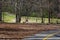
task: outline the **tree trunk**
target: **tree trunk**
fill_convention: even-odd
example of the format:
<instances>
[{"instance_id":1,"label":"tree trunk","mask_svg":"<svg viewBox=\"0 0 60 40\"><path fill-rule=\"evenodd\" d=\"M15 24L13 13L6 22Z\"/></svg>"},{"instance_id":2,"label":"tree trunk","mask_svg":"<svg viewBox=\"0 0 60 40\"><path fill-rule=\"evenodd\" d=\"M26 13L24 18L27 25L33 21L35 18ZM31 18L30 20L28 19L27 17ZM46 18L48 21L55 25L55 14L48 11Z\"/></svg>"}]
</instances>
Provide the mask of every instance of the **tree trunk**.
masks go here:
<instances>
[{"instance_id":1,"label":"tree trunk","mask_svg":"<svg viewBox=\"0 0 60 40\"><path fill-rule=\"evenodd\" d=\"M42 5L42 0L41 1L41 5L40 3L41 8L40 9L41 11L41 21L42 19L41 23L44 23L43 16L44 14L42 12L43 12Z\"/></svg>"},{"instance_id":2,"label":"tree trunk","mask_svg":"<svg viewBox=\"0 0 60 40\"><path fill-rule=\"evenodd\" d=\"M44 23L43 15L44 15L42 12L42 23Z\"/></svg>"},{"instance_id":3,"label":"tree trunk","mask_svg":"<svg viewBox=\"0 0 60 40\"><path fill-rule=\"evenodd\" d=\"M51 8L50 2L51 4L51 0L48 0L49 7L48 5L49 9L48 12L48 23L50 23L50 20L51 10L50 6Z\"/></svg>"},{"instance_id":4,"label":"tree trunk","mask_svg":"<svg viewBox=\"0 0 60 40\"><path fill-rule=\"evenodd\" d=\"M21 21L21 15L19 9L16 9L16 23L20 23Z\"/></svg>"},{"instance_id":5,"label":"tree trunk","mask_svg":"<svg viewBox=\"0 0 60 40\"><path fill-rule=\"evenodd\" d=\"M16 23L20 23L21 19L21 18L17 13L16 15Z\"/></svg>"},{"instance_id":6,"label":"tree trunk","mask_svg":"<svg viewBox=\"0 0 60 40\"><path fill-rule=\"evenodd\" d=\"M2 22L2 1L0 0L0 22Z\"/></svg>"},{"instance_id":7,"label":"tree trunk","mask_svg":"<svg viewBox=\"0 0 60 40\"><path fill-rule=\"evenodd\" d=\"M19 0L17 0L16 11L16 23L20 23L21 21L21 16L19 6L20 2L19 4Z\"/></svg>"},{"instance_id":8,"label":"tree trunk","mask_svg":"<svg viewBox=\"0 0 60 40\"><path fill-rule=\"evenodd\" d=\"M50 18L51 12L49 12L48 16L48 20L50 24Z\"/></svg>"}]
</instances>

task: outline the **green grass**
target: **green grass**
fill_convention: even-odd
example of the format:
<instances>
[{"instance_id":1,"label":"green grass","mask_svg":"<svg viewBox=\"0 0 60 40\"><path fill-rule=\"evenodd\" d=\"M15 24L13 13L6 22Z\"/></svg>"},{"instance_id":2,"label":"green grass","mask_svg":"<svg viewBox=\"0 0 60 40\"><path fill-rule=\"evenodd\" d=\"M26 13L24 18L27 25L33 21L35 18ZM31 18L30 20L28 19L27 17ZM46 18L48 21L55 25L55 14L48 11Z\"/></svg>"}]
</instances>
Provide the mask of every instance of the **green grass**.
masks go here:
<instances>
[{"instance_id":1,"label":"green grass","mask_svg":"<svg viewBox=\"0 0 60 40\"><path fill-rule=\"evenodd\" d=\"M40 17L28 17L29 23L41 23L41 21L42 21ZM52 23L56 23L57 19L56 18L52 18L51 21ZM25 21L26 19L26 17L22 17L21 19L22 19L21 23ZM48 18L44 18L44 23L48 23ZM59 20L60 20L60 19L57 21L59 21L60 22Z\"/></svg>"},{"instance_id":2,"label":"green grass","mask_svg":"<svg viewBox=\"0 0 60 40\"><path fill-rule=\"evenodd\" d=\"M3 12L3 18L4 22L13 23L15 22L16 16L13 14L7 12ZM42 21L40 17L28 17L29 23L41 23L41 21ZM20 18L22 19L20 20L22 20L21 23L25 22L26 18L25 16ZM53 18L52 18L51 22L56 23L57 19ZM44 23L48 23L48 18L44 18ZM60 18L59 21L60 23Z\"/></svg>"},{"instance_id":3,"label":"green grass","mask_svg":"<svg viewBox=\"0 0 60 40\"><path fill-rule=\"evenodd\" d=\"M12 22L13 19L15 19L15 15L13 14L11 14L7 12L3 12L3 18L4 22Z\"/></svg>"}]
</instances>

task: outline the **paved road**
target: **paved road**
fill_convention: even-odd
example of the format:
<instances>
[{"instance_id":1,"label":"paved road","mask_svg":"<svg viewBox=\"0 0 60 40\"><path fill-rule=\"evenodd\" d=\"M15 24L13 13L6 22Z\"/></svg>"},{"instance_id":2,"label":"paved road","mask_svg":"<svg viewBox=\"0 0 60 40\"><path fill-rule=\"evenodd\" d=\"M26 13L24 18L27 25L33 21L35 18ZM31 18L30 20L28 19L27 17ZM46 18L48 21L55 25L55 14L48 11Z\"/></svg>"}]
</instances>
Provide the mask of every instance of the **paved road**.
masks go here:
<instances>
[{"instance_id":1,"label":"paved road","mask_svg":"<svg viewBox=\"0 0 60 40\"><path fill-rule=\"evenodd\" d=\"M60 30L53 30L49 31L46 31L36 34L32 36L28 36L28 37L21 40L60 40Z\"/></svg>"}]
</instances>

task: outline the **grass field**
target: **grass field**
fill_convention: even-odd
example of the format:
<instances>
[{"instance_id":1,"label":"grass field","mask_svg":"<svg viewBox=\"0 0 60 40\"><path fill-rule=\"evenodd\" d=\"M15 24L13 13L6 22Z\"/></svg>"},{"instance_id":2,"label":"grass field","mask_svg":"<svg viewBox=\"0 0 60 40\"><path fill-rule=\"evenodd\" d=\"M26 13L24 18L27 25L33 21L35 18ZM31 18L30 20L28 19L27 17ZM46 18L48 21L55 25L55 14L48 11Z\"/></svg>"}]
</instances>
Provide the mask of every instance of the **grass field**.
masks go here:
<instances>
[{"instance_id":1,"label":"grass field","mask_svg":"<svg viewBox=\"0 0 60 40\"><path fill-rule=\"evenodd\" d=\"M16 22L15 18L16 20L16 16L13 14L11 14L7 12L3 12L3 18L4 22L11 23L15 23ZM28 17L28 19L29 21L27 22L32 23L41 23L41 21L42 21L40 17ZM26 18L27 17L21 17L21 21L22 19L21 23L25 22ZM52 17L51 22L56 23L57 19L53 18ZM44 18L44 23L48 23L48 18ZM60 18L59 21L60 23Z\"/></svg>"},{"instance_id":2,"label":"grass field","mask_svg":"<svg viewBox=\"0 0 60 40\"><path fill-rule=\"evenodd\" d=\"M15 21L12 20L15 20L15 15L13 14L8 13L10 14L7 13L9 12L3 12L3 17L2 17L5 23L6 22L10 22L10 23Z\"/></svg>"}]
</instances>

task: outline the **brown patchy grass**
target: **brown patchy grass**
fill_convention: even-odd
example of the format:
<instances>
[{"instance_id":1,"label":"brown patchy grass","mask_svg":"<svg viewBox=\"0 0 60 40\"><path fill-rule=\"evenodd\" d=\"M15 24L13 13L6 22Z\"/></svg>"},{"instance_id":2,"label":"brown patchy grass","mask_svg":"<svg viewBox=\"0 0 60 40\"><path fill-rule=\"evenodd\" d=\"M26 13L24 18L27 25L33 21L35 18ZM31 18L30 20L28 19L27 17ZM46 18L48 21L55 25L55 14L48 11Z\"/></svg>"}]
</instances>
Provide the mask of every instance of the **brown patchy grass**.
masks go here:
<instances>
[{"instance_id":1,"label":"brown patchy grass","mask_svg":"<svg viewBox=\"0 0 60 40\"><path fill-rule=\"evenodd\" d=\"M4 23L0 24L0 38L24 38L31 35L36 34L36 33L48 30L53 30L60 29L60 24L58 25L51 25L53 24L47 25L45 25L41 24L43 25L39 24L4 24L6 23L2 24Z\"/></svg>"}]
</instances>

